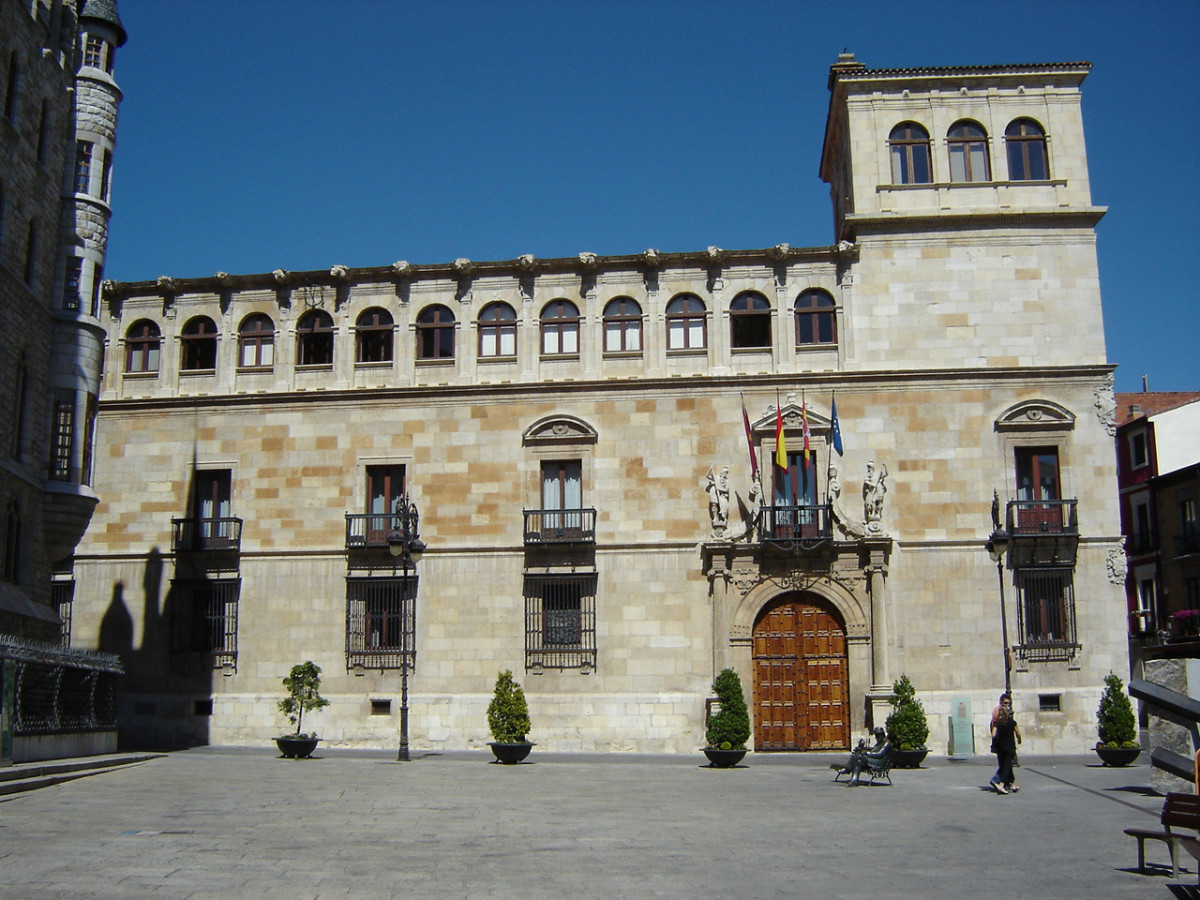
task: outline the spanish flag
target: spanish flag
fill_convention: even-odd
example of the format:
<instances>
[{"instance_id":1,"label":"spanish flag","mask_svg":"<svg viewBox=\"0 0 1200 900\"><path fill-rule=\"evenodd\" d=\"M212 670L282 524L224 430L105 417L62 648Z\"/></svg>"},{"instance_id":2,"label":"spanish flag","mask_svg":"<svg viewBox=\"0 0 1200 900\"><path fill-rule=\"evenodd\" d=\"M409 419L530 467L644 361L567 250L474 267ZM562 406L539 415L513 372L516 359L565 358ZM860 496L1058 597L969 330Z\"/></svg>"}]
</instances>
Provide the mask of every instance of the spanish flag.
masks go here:
<instances>
[{"instance_id":1,"label":"spanish flag","mask_svg":"<svg viewBox=\"0 0 1200 900\"><path fill-rule=\"evenodd\" d=\"M777 397L777 418L776 441L775 464L786 471L788 467L787 453L782 414L782 409L778 402Z\"/></svg>"},{"instance_id":2,"label":"spanish flag","mask_svg":"<svg viewBox=\"0 0 1200 900\"><path fill-rule=\"evenodd\" d=\"M802 400L803 450L804 466L806 470L811 464L810 430L806 412L806 401Z\"/></svg>"}]
</instances>

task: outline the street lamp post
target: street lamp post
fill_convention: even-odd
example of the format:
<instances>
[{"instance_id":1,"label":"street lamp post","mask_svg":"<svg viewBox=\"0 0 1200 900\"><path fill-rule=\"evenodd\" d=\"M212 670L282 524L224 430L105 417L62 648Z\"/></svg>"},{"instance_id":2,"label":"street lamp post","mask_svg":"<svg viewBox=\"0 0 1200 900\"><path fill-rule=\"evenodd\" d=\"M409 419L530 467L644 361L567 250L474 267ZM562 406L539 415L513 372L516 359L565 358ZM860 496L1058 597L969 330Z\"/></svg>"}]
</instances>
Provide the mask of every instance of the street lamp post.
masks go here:
<instances>
[{"instance_id":1,"label":"street lamp post","mask_svg":"<svg viewBox=\"0 0 1200 900\"><path fill-rule=\"evenodd\" d=\"M411 646L410 641L414 638L408 626L410 620L415 625L415 615L409 612L409 569L416 573L416 565L427 547L419 538L419 514L415 505L405 495L394 502L392 513L392 527L387 536L389 553L400 562L403 572L401 586L402 646L400 728L400 735L397 761L409 761L409 715L408 692ZM415 592L410 600L415 607Z\"/></svg>"},{"instance_id":2,"label":"street lamp post","mask_svg":"<svg viewBox=\"0 0 1200 900\"><path fill-rule=\"evenodd\" d=\"M1004 558L1010 546L1010 539L1007 531L1000 527L999 504L998 493L994 491L992 507L993 531L986 544L987 553L997 566L1000 595L1002 642L1005 688L1005 693L1011 693L1011 667L1008 636L1003 572Z\"/></svg>"}]
</instances>

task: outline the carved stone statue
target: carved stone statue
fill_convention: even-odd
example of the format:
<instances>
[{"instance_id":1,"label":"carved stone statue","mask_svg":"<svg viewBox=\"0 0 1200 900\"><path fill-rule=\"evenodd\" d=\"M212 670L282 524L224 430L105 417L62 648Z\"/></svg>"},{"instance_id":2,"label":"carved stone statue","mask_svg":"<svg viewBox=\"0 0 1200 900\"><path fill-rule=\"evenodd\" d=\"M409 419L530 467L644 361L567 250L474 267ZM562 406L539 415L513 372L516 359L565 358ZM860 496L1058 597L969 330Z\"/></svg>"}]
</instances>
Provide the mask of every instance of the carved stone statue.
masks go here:
<instances>
[{"instance_id":1,"label":"carved stone statue","mask_svg":"<svg viewBox=\"0 0 1200 900\"><path fill-rule=\"evenodd\" d=\"M709 509L713 532L719 535L723 534L728 524L729 496L728 476L729 472L728 467L723 467L719 476L715 477L711 468L708 474L707 492L709 496Z\"/></svg>"},{"instance_id":2,"label":"carved stone statue","mask_svg":"<svg viewBox=\"0 0 1200 900\"><path fill-rule=\"evenodd\" d=\"M870 531L879 531L885 495L887 491L886 482L888 471L885 465L870 461L867 465L867 472L863 487L864 516Z\"/></svg>"},{"instance_id":3,"label":"carved stone statue","mask_svg":"<svg viewBox=\"0 0 1200 900\"><path fill-rule=\"evenodd\" d=\"M757 523L761 508L762 484L757 478L752 483L748 498L749 506L740 522L726 534L726 538L731 541L738 541L751 535Z\"/></svg>"}]
</instances>

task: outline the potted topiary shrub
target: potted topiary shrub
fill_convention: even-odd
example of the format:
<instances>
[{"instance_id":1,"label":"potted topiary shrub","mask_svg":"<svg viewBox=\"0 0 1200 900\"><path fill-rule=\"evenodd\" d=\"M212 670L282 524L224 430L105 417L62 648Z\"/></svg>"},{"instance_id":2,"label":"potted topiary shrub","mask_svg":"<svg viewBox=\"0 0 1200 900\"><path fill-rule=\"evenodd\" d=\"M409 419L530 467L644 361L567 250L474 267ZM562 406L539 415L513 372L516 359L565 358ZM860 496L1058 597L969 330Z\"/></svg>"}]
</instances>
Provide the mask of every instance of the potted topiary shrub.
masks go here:
<instances>
[{"instance_id":1,"label":"potted topiary shrub","mask_svg":"<svg viewBox=\"0 0 1200 900\"><path fill-rule=\"evenodd\" d=\"M487 712L488 723L493 739L490 746L498 762L511 765L519 763L529 755L534 743L527 740L526 736L531 727L526 699L520 684L514 680L511 670L505 670L499 673Z\"/></svg>"},{"instance_id":2,"label":"potted topiary shrub","mask_svg":"<svg viewBox=\"0 0 1200 900\"><path fill-rule=\"evenodd\" d=\"M889 740L897 750L893 765L898 768L918 768L929 752L925 744L929 734L928 722L922 704L916 697L916 691L906 674L893 683L893 691L887 700L894 708L885 721L885 728Z\"/></svg>"},{"instance_id":3,"label":"potted topiary shrub","mask_svg":"<svg viewBox=\"0 0 1200 900\"><path fill-rule=\"evenodd\" d=\"M279 751L284 757L293 759L309 757L318 744L318 737L315 732L307 733L302 732L302 720L305 712L317 710L329 705L329 701L319 695L321 669L311 661L292 667L289 675L281 680L288 694L277 706L288 718L295 727L295 732L275 738Z\"/></svg>"},{"instance_id":4,"label":"potted topiary shrub","mask_svg":"<svg viewBox=\"0 0 1200 900\"><path fill-rule=\"evenodd\" d=\"M724 668L714 679L712 687L720 708L709 717L706 726L707 747L702 748L712 767L727 768L735 766L744 758L747 751L745 744L750 735L750 721L740 679L736 671L731 668Z\"/></svg>"},{"instance_id":5,"label":"potted topiary shrub","mask_svg":"<svg viewBox=\"0 0 1200 900\"><path fill-rule=\"evenodd\" d=\"M1099 740L1095 748L1098 755L1106 766L1127 766L1134 762L1140 753L1140 746L1136 740L1136 721L1131 702L1119 677L1111 673L1105 679L1105 687L1097 712L1097 730Z\"/></svg>"}]
</instances>

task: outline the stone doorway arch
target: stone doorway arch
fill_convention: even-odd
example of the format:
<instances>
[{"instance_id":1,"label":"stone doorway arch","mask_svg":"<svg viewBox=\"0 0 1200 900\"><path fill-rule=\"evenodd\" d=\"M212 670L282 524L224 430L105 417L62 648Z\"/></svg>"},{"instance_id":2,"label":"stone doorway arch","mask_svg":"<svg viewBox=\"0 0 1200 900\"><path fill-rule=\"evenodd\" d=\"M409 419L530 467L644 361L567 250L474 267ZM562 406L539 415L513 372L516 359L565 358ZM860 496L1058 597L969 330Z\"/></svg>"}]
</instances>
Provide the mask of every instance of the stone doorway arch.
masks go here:
<instances>
[{"instance_id":1,"label":"stone doorway arch","mask_svg":"<svg viewBox=\"0 0 1200 900\"><path fill-rule=\"evenodd\" d=\"M849 748L850 738L849 665L845 622L835 606L825 598L808 591L791 591L776 598L762 608L753 625L752 649L754 672L754 721L756 750L829 750Z\"/></svg>"}]
</instances>

